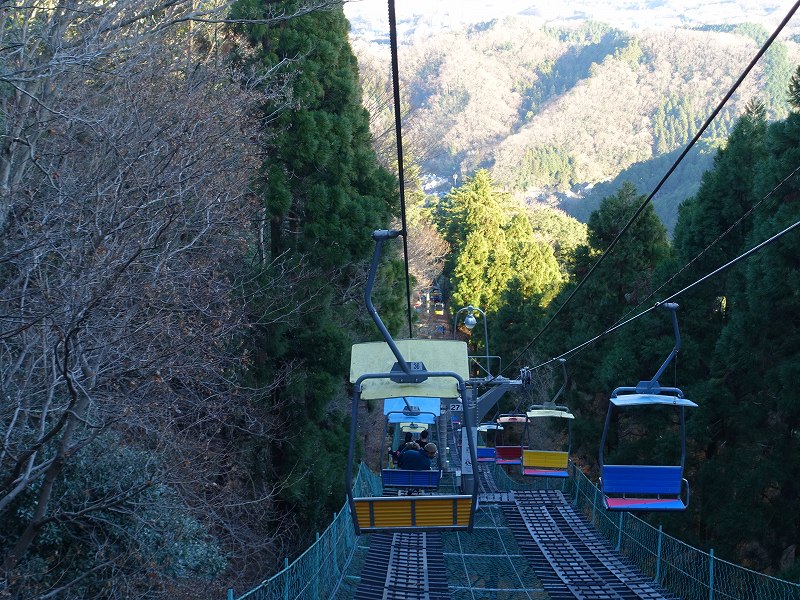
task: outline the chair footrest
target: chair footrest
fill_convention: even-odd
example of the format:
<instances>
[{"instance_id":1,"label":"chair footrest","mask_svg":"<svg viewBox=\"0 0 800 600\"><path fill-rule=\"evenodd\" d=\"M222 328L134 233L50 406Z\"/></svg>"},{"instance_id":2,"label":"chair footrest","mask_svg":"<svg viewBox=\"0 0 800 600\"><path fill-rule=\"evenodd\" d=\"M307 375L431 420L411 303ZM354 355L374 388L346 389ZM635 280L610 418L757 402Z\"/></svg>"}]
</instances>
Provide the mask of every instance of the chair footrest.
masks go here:
<instances>
[{"instance_id":1,"label":"chair footrest","mask_svg":"<svg viewBox=\"0 0 800 600\"><path fill-rule=\"evenodd\" d=\"M686 507L681 499L671 498L614 498L604 497L604 504L607 510L614 511L627 511L631 512L638 511L668 511L685 510Z\"/></svg>"},{"instance_id":2,"label":"chair footrest","mask_svg":"<svg viewBox=\"0 0 800 600\"><path fill-rule=\"evenodd\" d=\"M443 529L466 529L471 525L472 496L464 495L450 496L423 496L369 497L354 499L355 511L359 528L362 532L385 531L409 531Z\"/></svg>"},{"instance_id":3,"label":"chair footrest","mask_svg":"<svg viewBox=\"0 0 800 600\"><path fill-rule=\"evenodd\" d=\"M557 477L562 478L568 478L568 472L563 470L547 469L540 469L528 467L523 467L523 474L527 476Z\"/></svg>"}]
</instances>

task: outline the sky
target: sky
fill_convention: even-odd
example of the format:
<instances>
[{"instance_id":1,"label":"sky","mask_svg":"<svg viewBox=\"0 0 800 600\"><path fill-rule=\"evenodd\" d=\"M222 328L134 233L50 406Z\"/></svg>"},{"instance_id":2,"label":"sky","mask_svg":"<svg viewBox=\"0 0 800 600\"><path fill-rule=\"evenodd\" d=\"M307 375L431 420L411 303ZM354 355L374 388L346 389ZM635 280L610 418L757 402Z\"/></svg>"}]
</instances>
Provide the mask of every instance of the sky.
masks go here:
<instances>
[{"instance_id":1,"label":"sky","mask_svg":"<svg viewBox=\"0 0 800 600\"><path fill-rule=\"evenodd\" d=\"M518 15L537 20L543 25L562 25L577 24L588 19L598 20L619 28L628 30L750 22L760 23L772 32L793 5L793 0L606 0L573 0L567 1L554 0L396 0L396 8L399 36L419 35L449 29L459 29L466 25ZM388 0L347 0L344 11L351 23L353 36L369 39L379 39L388 35ZM787 32L800 33L800 16L796 16L787 28Z\"/></svg>"}]
</instances>

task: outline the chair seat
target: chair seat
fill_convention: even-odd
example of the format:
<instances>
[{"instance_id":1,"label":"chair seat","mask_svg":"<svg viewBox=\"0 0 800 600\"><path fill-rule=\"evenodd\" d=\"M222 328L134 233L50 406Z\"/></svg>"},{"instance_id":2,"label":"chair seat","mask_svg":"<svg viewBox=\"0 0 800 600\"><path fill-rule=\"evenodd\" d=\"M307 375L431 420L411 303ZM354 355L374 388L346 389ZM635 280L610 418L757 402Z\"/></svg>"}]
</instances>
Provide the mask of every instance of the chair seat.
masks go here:
<instances>
[{"instance_id":1,"label":"chair seat","mask_svg":"<svg viewBox=\"0 0 800 600\"><path fill-rule=\"evenodd\" d=\"M682 511L687 508L689 500L688 482L682 478L682 466L646 465L603 465L601 469L600 489L603 494L603 502L607 510L616 511Z\"/></svg>"},{"instance_id":2,"label":"chair seat","mask_svg":"<svg viewBox=\"0 0 800 600\"><path fill-rule=\"evenodd\" d=\"M529 467L523 467L523 474L529 476L552 477L567 478L569 475L566 470L546 469L535 468Z\"/></svg>"},{"instance_id":3,"label":"chair seat","mask_svg":"<svg viewBox=\"0 0 800 600\"><path fill-rule=\"evenodd\" d=\"M604 497L604 503L606 510L619 511L684 511L686 507L681 499L673 498L632 498Z\"/></svg>"}]
</instances>

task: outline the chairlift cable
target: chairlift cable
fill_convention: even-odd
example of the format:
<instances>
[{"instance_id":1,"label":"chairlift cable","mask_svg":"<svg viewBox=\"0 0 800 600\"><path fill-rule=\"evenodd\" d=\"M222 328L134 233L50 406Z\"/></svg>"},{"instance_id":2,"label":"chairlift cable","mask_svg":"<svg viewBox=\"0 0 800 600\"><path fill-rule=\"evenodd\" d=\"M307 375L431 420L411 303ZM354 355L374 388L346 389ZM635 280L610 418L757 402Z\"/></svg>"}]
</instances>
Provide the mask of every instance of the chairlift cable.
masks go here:
<instances>
[{"instance_id":1,"label":"chairlift cable","mask_svg":"<svg viewBox=\"0 0 800 600\"><path fill-rule=\"evenodd\" d=\"M505 374L541 336L550 326L561 312L570 302L609 254L621 238L628 230L679 165L726 104L750 72L772 44L800 7L800 0L797 0L772 34L767 40L717 106L658 183L619 232L560 307L554 313L539 332L507 366L499 375Z\"/></svg>"},{"instance_id":2,"label":"chairlift cable","mask_svg":"<svg viewBox=\"0 0 800 600\"><path fill-rule=\"evenodd\" d=\"M406 283L407 316L409 332L409 337L413 339L411 296L409 268L408 233L406 219L404 169L401 121L400 107L399 70L397 52L397 33L394 0L388 0L392 77L397 154L401 217L401 230L403 241L405 279Z\"/></svg>"},{"instance_id":3,"label":"chairlift cable","mask_svg":"<svg viewBox=\"0 0 800 600\"><path fill-rule=\"evenodd\" d=\"M800 171L800 164L794 170L781 181L760 200L756 203L705 248L694 257L679 270L635 306L618 319L615 324L624 320L630 315L634 313L646 303L654 296L678 277L683 272L698 260L725 237L743 221L755 211L786 183L796 174Z\"/></svg>"},{"instance_id":4,"label":"chairlift cable","mask_svg":"<svg viewBox=\"0 0 800 600\"><path fill-rule=\"evenodd\" d=\"M563 358L568 360L590 345L645 315L662 305L675 299L700 284L733 266L741 261L771 244L800 226L800 220L796 222L733 259L678 291L637 314L612 326L596 336L557 356L530 368L532 370L544 367L557 360Z\"/></svg>"},{"instance_id":5,"label":"chairlift cable","mask_svg":"<svg viewBox=\"0 0 800 600\"><path fill-rule=\"evenodd\" d=\"M745 213L722 234L698 254L688 263L644 299L635 307L619 318L608 332L612 331L619 325L624 325L648 312L649 310L628 320L628 317L635 312L651 298L675 279L679 275L701 257L768 199L793 177L800 169L800 164L794 170L781 181L758 202ZM571 358L575 356L590 344L582 344L567 352ZM552 360L541 364L533 368L538 368L548 364L557 359L550 359ZM599 336L604 336L605 332Z\"/></svg>"}]
</instances>

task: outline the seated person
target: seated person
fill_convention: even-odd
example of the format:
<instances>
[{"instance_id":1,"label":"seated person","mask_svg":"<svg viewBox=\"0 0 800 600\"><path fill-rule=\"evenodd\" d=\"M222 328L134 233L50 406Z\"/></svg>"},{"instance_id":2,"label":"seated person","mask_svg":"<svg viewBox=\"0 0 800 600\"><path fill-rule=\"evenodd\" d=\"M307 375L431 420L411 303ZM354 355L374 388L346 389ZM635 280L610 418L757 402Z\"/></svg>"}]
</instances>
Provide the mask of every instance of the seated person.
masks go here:
<instances>
[{"instance_id":1,"label":"seated person","mask_svg":"<svg viewBox=\"0 0 800 600\"><path fill-rule=\"evenodd\" d=\"M402 451L408 443L413 441L413 436L411 432L406 432L404 441L400 442L398 449L391 453L395 464L399 465L399 456Z\"/></svg>"},{"instance_id":2,"label":"seated person","mask_svg":"<svg viewBox=\"0 0 800 600\"><path fill-rule=\"evenodd\" d=\"M421 430L419 439L415 440L418 445L420 449L424 449L429 442L429 431L426 429L422 431Z\"/></svg>"},{"instance_id":3,"label":"seated person","mask_svg":"<svg viewBox=\"0 0 800 600\"><path fill-rule=\"evenodd\" d=\"M401 452L399 456L398 462L400 469L415 470L429 470L431 467L431 460L426 452L421 450L416 443L410 441Z\"/></svg>"},{"instance_id":4,"label":"seated person","mask_svg":"<svg viewBox=\"0 0 800 600\"><path fill-rule=\"evenodd\" d=\"M434 443L429 443L424 446L424 451L432 462L436 456L438 449Z\"/></svg>"}]
</instances>

